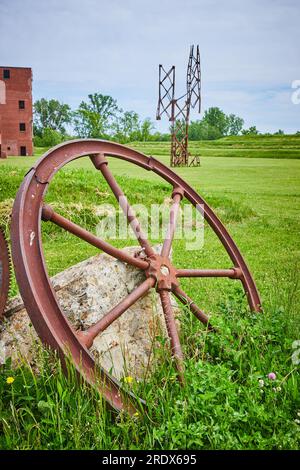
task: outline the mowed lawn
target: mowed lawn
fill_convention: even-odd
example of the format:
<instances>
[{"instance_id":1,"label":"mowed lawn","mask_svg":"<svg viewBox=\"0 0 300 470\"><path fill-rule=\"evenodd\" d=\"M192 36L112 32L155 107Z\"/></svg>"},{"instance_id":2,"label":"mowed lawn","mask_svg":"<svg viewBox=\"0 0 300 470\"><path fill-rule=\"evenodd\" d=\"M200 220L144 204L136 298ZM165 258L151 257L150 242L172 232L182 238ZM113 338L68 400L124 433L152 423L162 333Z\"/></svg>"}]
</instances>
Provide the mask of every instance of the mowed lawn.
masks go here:
<instances>
[{"instance_id":1,"label":"mowed lawn","mask_svg":"<svg viewBox=\"0 0 300 470\"><path fill-rule=\"evenodd\" d=\"M181 334L186 360L187 386L181 390L174 377L167 353L158 352L158 371L144 384L136 384L137 392L147 399L149 412L138 419L119 418L112 420L87 391L72 385L54 370L50 379L44 374L37 379L41 390L36 392L23 368L15 392L6 385L5 378L14 373L8 365L2 372L2 404L0 410L3 428L0 432L0 448L137 448L174 449L178 448L203 449L263 449L298 448L300 443L300 426L299 367L292 362L293 342L300 339L299 285L300 257L300 161L296 158L254 158L250 156L204 156L202 152L200 168L179 168L174 170L199 191L224 222L243 254L254 276L261 294L264 310L263 314L252 314L248 311L238 281L185 279L183 286L193 299L211 316L219 331L216 335L206 334L188 312L183 312ZM101 176L93 168L88 158L82 158L61 171L50 186L48 201L62 213L92 231L95 223L94 207L104 202L114 204L114 200ZM171 195L171 188L154 174L111 157L109 164L132 204L162 203ZM43 224L45 249L49 272L53 274L94 254L97 250L49 225ZM221 268L231 267L230 261L209 227L205 227L204 245L201 251L186 252L181 241L174 242L174 263L180 267ZM0 222L7 224L11 204L23 176L37 158L12 157L0 162ZM169 164L166 143L153 145L150 154ZM113 241L119 246L134 244L134 240ZM274 382L267 378L269 371L277 374ZM21 394L25 375L28 392ZM138 148L145 151L147 144L135 144ZM15 415L8 414L11 405ZM84 403L82 412L77 402ZM42 406L35 402L49 403Z\"/></svg>"},{"instance_id":2,"label":"mowed lawn","mask_svg":"<svg viewBox=\"0 0 300 470\"><path fill-rule=\"evenodd\" d=\"M295 135L263 135L235 136L225 137L217 140L203 141L189 141L189 149L192 154L207 157L234 157L257 158L296 158L300 159L300 134ZM169 143L165 142L158 143L156 142L137 142L132 145L147 154L166 156L169 154Z\"/></svg>"}]
</instances>

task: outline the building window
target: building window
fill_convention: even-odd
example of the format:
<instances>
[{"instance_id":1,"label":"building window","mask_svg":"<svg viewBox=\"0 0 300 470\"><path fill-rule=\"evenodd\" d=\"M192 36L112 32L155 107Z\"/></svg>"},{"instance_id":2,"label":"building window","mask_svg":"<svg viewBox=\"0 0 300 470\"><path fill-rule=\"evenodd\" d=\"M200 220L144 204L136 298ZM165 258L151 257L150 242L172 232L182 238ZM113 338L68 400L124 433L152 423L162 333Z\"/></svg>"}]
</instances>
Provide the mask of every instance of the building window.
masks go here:
<instances>
[{"instance_id":1,"label":"building window","mask_svg":"<svg viewBox=\"0 0 300 470\"><path fill-rule=\"evenodd\" d=\"M10 70L8 69L4 69L3 72L3 79L10 79Z\"/></svg>"},{"instance_id":2,"label":"building window","mask_svg":"<svg viewBox=\"0 0 300 470\"><path fill-rule=\"evenodd\" d=\"M19 100L19 109L25 109L25 101L23 100Z\"/></svg>"},{"instance_id":3,"label":"building window","mask_svg":"<svg viewBox=\"0 0 300 470\"><path fill-rule=\"evenodd\" d=\"M23 132L24 131L26 131L26 124L24 123L19 123L19 130Z\"/></svg>"},{"instance_id":4,"label":"building window","mask_svg":"<svg viewBox=\"0 0 300 470\"><path fill-rule=\"evenodd\" d=\"M27 152L26 151L26 146L21 146L20 149L20 155L22 156L26 156Z\"/></svg>"}]
</instances>

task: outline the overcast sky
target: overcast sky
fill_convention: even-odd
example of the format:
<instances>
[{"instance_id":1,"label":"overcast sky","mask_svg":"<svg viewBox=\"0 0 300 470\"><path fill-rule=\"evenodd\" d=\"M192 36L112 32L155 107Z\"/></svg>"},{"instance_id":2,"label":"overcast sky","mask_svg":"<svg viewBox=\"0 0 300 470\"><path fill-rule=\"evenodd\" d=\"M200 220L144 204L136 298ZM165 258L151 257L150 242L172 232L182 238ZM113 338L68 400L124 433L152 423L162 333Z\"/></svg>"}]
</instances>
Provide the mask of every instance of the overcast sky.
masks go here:
<instances>
[{"instance_id":1,"label":"overcast sky","mask_svg":"<svg viewBox=\"0 0 300 470\"><path fill-rule=\"evenodd\" d=\"M90 93L99 92L112 95L123 109L136 111L143 117L151 117L154 121L157 99L158 63L176 66L176 92L179 97L184 91L186 68L190 44L199 44L201 50L203 111L211 106L219 106L227 113L235 113L244 118L246 127L255 124L260 131L275 131L281 128L290 133L300 129L300 106L292 103L292 82L300 78L300 0L180 0L108 0L0 0L0 65L19 66L31 66L33 70L33 88L34 98L56 98L70 104L74 108ZM162 120L157 126L158 130L165 130ZM192 119L198 118L198 114L192 113Z\"/></svg>"}]
</instances>

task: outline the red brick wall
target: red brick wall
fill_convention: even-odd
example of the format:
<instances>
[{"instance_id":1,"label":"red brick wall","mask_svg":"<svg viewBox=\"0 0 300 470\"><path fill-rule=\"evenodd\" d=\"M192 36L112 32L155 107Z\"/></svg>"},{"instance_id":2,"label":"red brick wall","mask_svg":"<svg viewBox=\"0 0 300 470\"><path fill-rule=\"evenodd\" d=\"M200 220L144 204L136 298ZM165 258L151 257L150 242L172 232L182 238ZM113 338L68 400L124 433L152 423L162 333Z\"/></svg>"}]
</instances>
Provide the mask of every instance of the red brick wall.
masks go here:
<instances>
[{"instance_id":1,"label":"red brick wall","mask_svg":"<svg viewBox=\"0 0 300 470\"><path fill-rule=\"evenodd\" d=\"M33 121L32 102L32 68L4 67L0 66L0 133L1 157L12 155L21 155L21 147L26 147L26 155L33 155L32 130ZM10 78L4 79L3 70L10 70ZM25 101L25 109L19 109L19 101ZM26 130L21 132L20 128L20 123L24 123Z\"/></svg>"}]
</instances>

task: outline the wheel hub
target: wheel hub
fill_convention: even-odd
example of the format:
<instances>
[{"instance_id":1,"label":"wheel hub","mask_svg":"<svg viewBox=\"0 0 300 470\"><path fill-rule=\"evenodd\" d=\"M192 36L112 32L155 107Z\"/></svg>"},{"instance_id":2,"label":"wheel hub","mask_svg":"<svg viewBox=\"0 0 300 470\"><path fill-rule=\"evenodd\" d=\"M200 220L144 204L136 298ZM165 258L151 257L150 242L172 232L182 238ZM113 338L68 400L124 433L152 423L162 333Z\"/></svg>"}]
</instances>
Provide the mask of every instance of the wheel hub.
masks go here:
<instances>
[{"instance_id":1,"label":"wheel hub","mask_svg":"<svg viewBox=\"0 0 300 470\"><path fill-rule=\"evenodd\" d=\"M149 263L149 267L145 271L147 277L153 277L156 281L156 290L158 291L165 290L170 291L174 288L179 285L176 275L176 269L171 263L170 258L162 256L158 254L156 254L146 258Z\"/></svg>"}]
</instances>

